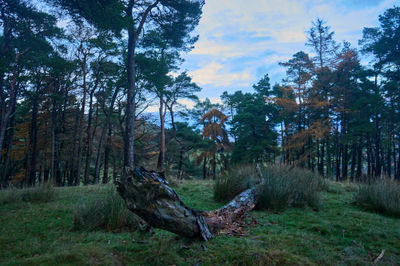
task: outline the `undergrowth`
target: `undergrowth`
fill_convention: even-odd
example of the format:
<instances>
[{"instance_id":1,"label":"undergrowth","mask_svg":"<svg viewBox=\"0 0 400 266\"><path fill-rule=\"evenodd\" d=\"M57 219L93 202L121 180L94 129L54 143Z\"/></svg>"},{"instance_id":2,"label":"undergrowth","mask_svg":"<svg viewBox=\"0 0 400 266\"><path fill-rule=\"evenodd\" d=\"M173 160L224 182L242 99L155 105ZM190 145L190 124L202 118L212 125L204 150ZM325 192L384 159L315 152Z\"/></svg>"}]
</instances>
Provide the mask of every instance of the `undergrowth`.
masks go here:
<instances>
[{"instance_id":1,"label":"undergrowth","mask_svg":"<svg viewBox=\"0 0 400 266\"><path fill-rule=\"evenodd\" d=\"M378 181L378 182L366 185L361 185L355 195L355 203L359 206L365 209L393 216L400 217L400 185L398 182L390 181Z\"/></svg>"},{"instance_id":2,"label":"undergrowth","mask_svg":"<svg viewBox=\"0 0 400 266\"><path fill-rule=\"evenodd\" d=\"M74 208L74 230L80 230L91 231L95 230L116 231L135 231L137 228L137 220L133 213L128 210L123 200L116 191L115 187L110 185L111 186L107 186L106 191L103 197L94 199L88 202L82 202Z\"/></svg>"},{"instance_id":3,"label":"undergrowth","mask_svg":"<svg viewBox=\"0 0 400 266\"><path fill-rule=\"evenodd\" d=\"M37 187L21 189L13 188L8 189L4 191L0 194L0 204L4 204L17 202L21 201L28 202L40 203L47 202L54 200L56 194L53 185L49 183L47 183Z\"/></svg>"},{"instance_id":4,"label":"undergrowth","mask_svg":"<svg viewBox=\"0 0 400 266\"><path fill-rule=\"evenodd\" d=\"M280 211L290 207L304 207L308 206L316 208L320 205L321 201L319 192L327 189L327 184L320 176L310 171L304 169L275 166L264 166L261 171L264 181L260 198L257 207L261 209L270 209ZM214 189L214 198L219 201L230 200L239 193L253 185L259 180L256 167L247 165L231 169L225 176L216 181Z\"/></svg>"},{"instance_id":5,"label":"undergrowth","mask_svg":"<svg viewBox=\"0 0 400 266\"><path fill-rule=\"evenodd\" d=\"M283 210L289 207L300 207L300 208L308 206L316 208L321 204L321 200L319 192L326 189L326 185L323 179L318 175L308 170L297 168L292 168L276 166L268 166L263 169L262 173L264 178L264 182L261 195L257 207L263 209Z\"/></svg>"},{"instance_id":6,"label":"undergrowth","mask_svg":"<svg viewBox=\"0 0 400 266\"><path fill-rule=\"evenodd\" d=\"M221 177L216 180L214 188L214 196L215 200L220 201L226 201L231 199L244 190L248 188L258 180L258 176L255 167L250 165L244 165L242 166L238 166L230 169Z\"/></svg>"}]
</instances>

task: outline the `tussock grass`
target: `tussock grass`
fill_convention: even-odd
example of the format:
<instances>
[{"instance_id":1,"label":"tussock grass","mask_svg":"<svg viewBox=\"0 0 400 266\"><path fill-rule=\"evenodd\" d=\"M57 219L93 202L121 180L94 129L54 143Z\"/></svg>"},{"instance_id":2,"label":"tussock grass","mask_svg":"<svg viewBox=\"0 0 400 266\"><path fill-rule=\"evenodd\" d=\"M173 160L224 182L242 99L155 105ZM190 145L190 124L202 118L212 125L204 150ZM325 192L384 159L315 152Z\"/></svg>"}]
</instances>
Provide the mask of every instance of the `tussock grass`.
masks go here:
<instances>
[{"instance_id":1,"label":"tussock grass","mask_svg":"<svg viewBox=\"0 0 400 266\"><path fill-rule=\"evenodd\" d=\"M365 209L393 216L400 217L400 183L392 181L379 181L378 182L366 185L361 185L355 195L355 204Z\"/></svg>"},{"instance_id":2,"label":"tussock grass","mask_svg":"<svg viewBox=\"0 0 400 266\"><path fill-rule=\"evenodd\" d=\"M310 171L304 169L275 166L265 166L262 170L262 174L265 182L263 186L261 196L257 207L261 209L271 209L279 211L283 210L289 207L318 207L321 203L319 192L328 188L326 182L318 175ZM216 181L214 189L214 198L218 201L230 200L239 193L248 188L257 182L258 178L256 167L247 165L233 168L223 177Z\"/></svg>"},{"instance_id":3,"label":"tussock grass","mask_svg":"<svg viewBox=\"0 0 400 266\"><path fill-rule=\"evenodd\" d=\"M47 183L37 187L21 189L11 188L4 191L1 191L0 196L0 204L4 204L22 201L26 202L30 202L39 203L48 202L54 200L56 193L54 188L52 184Z\"/></svg>"},{"instance_id":4,"label":"tussock grass","mask_svg":"<svg viewBox=\"0 0 400 266\"><path fill-rule=\"evenodd\" d=\"M263 169L262 173L265 181L257 207L263 209L271 209L279 211L283 210L289 207L298 207L302 208L308 206L316 208L321 205L320 191L326 190L327 186L324 180L318 175L308 170L297 168L290 169L292 168L277 166L268 166Z\"/></svg>"},{"instance_id":5,"label":"tussock grass","mask_svg":"<svg viewBox=\"0 0 400 266\"><path fill-rule=\"evenodd\" d=\"M128 210L123 200L116 191L115 187L110 185L105 190L104 195L100 198L93 199L88 202L84 202L74 207L74 229L79 230L91 231L95 230L116 231L135 231L137 228L136 218L133 213Z\"/></svg>"},{"instance_id":6,"label":"tussock grass","mask_svg":"<svg viewBox=\"0 0 400 266\"><path fill-rule=\"evenodd\" d=\"M226 201L231 199L244 190L248 188L258 180L258 176L255 167L250 165L243 165L232 168L228 171L221 177L217 179L214 188L214 196L215 200L220 201Z\"/></svg>"}]
</instances>

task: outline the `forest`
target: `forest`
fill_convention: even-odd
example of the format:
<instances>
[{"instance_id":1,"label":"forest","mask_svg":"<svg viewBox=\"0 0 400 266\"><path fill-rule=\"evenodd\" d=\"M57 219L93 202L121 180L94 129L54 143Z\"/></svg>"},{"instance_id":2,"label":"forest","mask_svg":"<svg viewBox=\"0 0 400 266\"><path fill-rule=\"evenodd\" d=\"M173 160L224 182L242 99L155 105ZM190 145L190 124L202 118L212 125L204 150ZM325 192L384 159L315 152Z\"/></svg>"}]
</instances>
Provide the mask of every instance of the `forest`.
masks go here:
<instances>
[{"instance_id":1,"label":"forest","mask_svg":"<svg viewBox=\"0 0 400 266\"><path fill-rule=\"evenodd\" d=\"M105 230L108 244L119 236L110 232L134 232L138 247L145 241L149 251L133 259L127 253L143 251L134 246L131 251L115 246L112 255L98 255L109 247L103 246L88 264L112 264L187 264L198 265L196 259L207 264L227 263L236 265L293 264L297 259L302 266L316 263L341 264L382 263L389 266L400 263L399 229L395 226L400 216L400 58L400 7L393 6L379 16L379 26L362 28L362 36L356 48L346 41L336 41L334 29L322 18L314 18L305 34L307 51L294 51L290 59L279 63L287 74L279 83L272 84L268 73L244 91L224 91L218 103L198 96L202 89L187 70L181 68L184 55L194 49L199 38L196 29L202 16L204 0L114 0L110 1L96 0L0 0L0 194L0 210L3 228L13 220L9 211L22 202L51 202L53 210L30 210L50 214L65 203L72 208L56 216L82 231ZM328 209L332 212L346 211L378 225L384 218L386 226L375 231L386 239L379 244L373 244L371 239L356 240L365 243L350 260L329 253L314 260L306 251L297 249L257 256L256 264L250 253L237 258L233 254L221 260L209 258L204 252L220 252L214 258L222 256L224 246L245 249L244 242L217 237L212 247L196 242L187 248L186 240L178 239L179 244L159 241L171 237L168 232L158 231L148 240L142 230L147 224L187 237L194 235L175 225L168 227L161 214L146 213L149 209L136 207L155 193L149 186L128 187L130 176L138 174L165 188L153 202L162 209L173 201L176 205L168 218L178 219L177 209L186 207L174 191L178 191L186 205L207 210L207 214L193 211L194 221L204 240L209 240L214 235L243 235L247 228L257 225L254 232L261 234L260 223L273 225L298 217L307 211L311 218ZM7 243L11 238L2 228L0 244L5 265L68 262L76 265L85 260L83 254L59 258L52 255L37 261L31 255L16 259L18 252ZM337 249L344 249L351 244L343 243L349 221L340 221ZM173 256L158 245L172 246L178 254L183 248L188 261ZM273 232L275 241L296 234L286 227L285 232ZM221 206L234 198L241 216L231 216L232 205ZM246 192L255 197L242 203L234 197ZM314 220L317 234L331 234L330 227L322 229ZM103 213L116 210L121 212L117 221ZM201 223L209 224L210 236L205 238ZM364 224L357 237L365 237L368 225ZM76 205L78 197L95 205ZM155 250L159 261L152 261L149 254ZM92 241L103 241L101 236L89 235ZM186 252L203 253L201 260ZM257 210L249 222L249 214L255 206ZM250 233L249 241L261 241ZM31 251L40 254L46 249L44 243L40 251ZM294 227L308 227L310 221ZM268 210L269 218L258 210ZM149 193L140 201L140 193ZM257 245L252 252L259 255ZM321 207L320 200L330 207ZM292 245L279 242L278 246Z\"/></svg>"}]
</instances>

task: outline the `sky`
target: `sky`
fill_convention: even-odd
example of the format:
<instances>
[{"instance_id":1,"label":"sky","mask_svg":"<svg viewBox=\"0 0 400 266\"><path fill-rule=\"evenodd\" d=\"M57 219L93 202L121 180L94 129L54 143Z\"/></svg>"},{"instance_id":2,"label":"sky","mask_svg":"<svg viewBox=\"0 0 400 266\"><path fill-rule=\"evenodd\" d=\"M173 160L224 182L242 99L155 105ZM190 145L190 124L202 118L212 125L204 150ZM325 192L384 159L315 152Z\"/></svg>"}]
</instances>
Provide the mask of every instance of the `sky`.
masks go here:
<instances>
[{"instance_id":1,"label":"sky","mask_svg":"<svg viewBox=\"0 0 400 266\"><path fill-rule=\"evenodd\" d=\"M204 89L197 95L201 98L209 98L215 102L219 102L219 96L225 91L231 93L238 90L251 91L252 84L256 83L268 72L272 85L281 81L285 74L285 69L279 66L278 62L284 62L290 59L292 55L301 50L310 53L310 47L305 46L308 31L314 21L318 18L324 19L335 33L334 37L337 42L347 41L351 43L353 47L358 47L358 42L362 37L362 31L364 27L375 27L379 25L378 17L387 9L400 4L400 0L206 0L203 10L203 14L196 31L200 38L191 52L183 56L185 61L181 69L186 70L196 83Z\"/></svg>"}]
</instances>

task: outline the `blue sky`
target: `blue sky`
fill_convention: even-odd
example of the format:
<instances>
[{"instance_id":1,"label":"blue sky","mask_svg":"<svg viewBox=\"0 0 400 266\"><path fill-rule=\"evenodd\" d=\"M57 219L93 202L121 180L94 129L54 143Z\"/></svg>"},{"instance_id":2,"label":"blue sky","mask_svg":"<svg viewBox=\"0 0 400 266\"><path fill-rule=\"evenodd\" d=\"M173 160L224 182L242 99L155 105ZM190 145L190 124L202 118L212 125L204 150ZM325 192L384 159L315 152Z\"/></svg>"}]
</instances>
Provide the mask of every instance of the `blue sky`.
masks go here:
<instances>
[{"instance_id":1,"label":"blue sky","mask_svg":"<svg viewBox=\"0 0 400 266\"><path fill-rule=\"evenodd\" d=\"M301 50L309 52L309 47L305 47L306 37L306 32L311 27L311 23L318 18L324 19L334 32L336 42L349 41L354 47L358 47L358 41L362 36L362 28L379 26L378 17L388 8L398 5L400 1L392 0L206 0L201 21L196 30L200 37L193 50L184 56L186 61L182 66L182 70L187 70L195 82L204 89L198 95L202 98L207 97L216 101L223 91L232 92L238 90L251 91L251 85L255 83L267 72L270 76L272 84L279 82L284 76L285 70L277 64L290 59L292 55Z\"/></svg>"}]
</instances>

